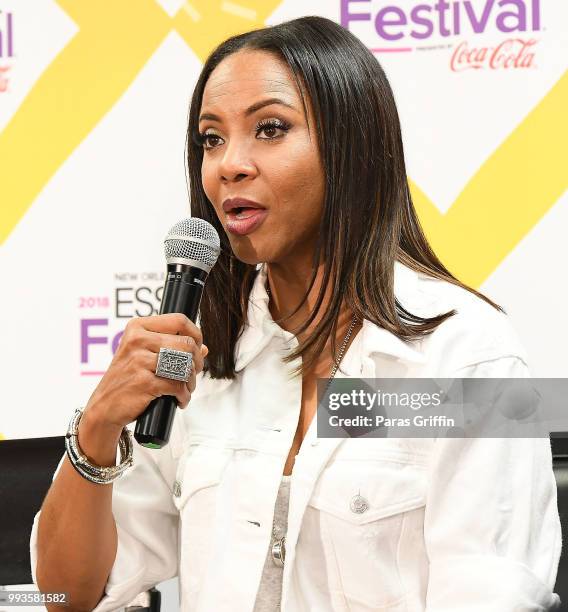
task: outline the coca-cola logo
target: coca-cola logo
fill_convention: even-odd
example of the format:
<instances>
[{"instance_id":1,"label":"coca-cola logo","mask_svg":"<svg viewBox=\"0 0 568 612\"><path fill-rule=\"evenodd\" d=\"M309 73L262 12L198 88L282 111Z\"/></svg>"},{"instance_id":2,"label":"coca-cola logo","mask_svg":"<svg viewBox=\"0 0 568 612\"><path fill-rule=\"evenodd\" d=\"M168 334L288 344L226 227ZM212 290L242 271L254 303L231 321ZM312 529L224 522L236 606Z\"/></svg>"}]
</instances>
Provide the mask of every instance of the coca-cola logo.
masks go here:
<instances>
[{"instance_id":1,"label":"coca-cola logo","mask_svg":"<svg viewBox=\"0 0 568 612\"><path fill-rule=\"evenodd\" d=\"M0 93L7 91L9 82L8 76L7 72L11 69L10 68L9 66L0 66Z\"/></svg>"},{"instance_id":2,"label":"coca-cola logo","mask_svg":"<svg viewBox=\"0 0 568 612\"><path fill-rule=\"evenodd\" d=\"M530 68L535 68L535 46L538 40L534 39L509 38L494 46L471 46L468 41L463 41L455 47L450 60L450 69L455 72L464 71L470 69L476 70L483 69L500 70Z\"/></svg>"},{"instance_id":3,"label":"coca-cola logo","mask_svg":"<svg viewBox=\"0 0 568 612\"><path fill-rule=\"evenodd\" d=\"M340 11L341 25L348 29L356 29L356 33L367 40L376 40L378 44L371 43L368 48L374 53L406 54L415 52L451 50L449 65L452 72L483 69L498 70L535 68L536 33L542 30L540 0L430 0L415 0L395 3L390 0L340 0ZM499 33L508 37L493 43L479 42L480 38L499 37Z\"/></svg>"},{"instance_id":4,"label":"coca-cola logo","mask_svg":"<svg viewBox=\"0 0 568 612\"><path fill-rule=\"evenodd\" d=\"M0 10L0 61L7 58L10 59L14 57L14 20L11 12L4 13ZM8 90L9 82L9 78L8 74L11 69L11 65L0 63L0 93L6 92Z\"/></svg>"}]
</instances>

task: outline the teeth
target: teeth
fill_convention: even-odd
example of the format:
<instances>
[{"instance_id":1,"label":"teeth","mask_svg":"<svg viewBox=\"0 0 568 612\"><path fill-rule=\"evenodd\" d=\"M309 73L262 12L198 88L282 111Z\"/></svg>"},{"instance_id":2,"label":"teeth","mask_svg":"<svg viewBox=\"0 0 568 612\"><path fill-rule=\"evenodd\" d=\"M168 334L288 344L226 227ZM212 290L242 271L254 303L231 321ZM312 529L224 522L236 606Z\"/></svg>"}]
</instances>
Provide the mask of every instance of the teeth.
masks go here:
<instances>
[{"instance_id":1,"label":"teeth","mask_svg":"<svg viewBox=\"0 0 568 612\"><path fill-rule=\"evenodd\" d=\"M248 218L254 214L255 210L253 209L249 209L245 212L244 210L239 212L234 216L238 219L244 219Z\"/></svg>"}]
</instances>

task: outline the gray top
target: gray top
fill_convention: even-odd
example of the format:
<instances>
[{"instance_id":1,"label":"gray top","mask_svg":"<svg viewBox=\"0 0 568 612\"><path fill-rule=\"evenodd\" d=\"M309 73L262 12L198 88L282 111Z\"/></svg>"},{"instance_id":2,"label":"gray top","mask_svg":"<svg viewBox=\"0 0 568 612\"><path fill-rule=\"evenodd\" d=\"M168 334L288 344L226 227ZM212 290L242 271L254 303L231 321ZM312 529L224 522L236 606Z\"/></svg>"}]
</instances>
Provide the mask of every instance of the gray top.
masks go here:
<instances>
[{"instance_id":1,"label":"gray top","mask_svg":"<svg viewBox=\"0 0 568 612\"><path fill-rule=\"evenodd\" d=\"M253 612L274 612L280 610L280 603L281 597L283 568L276 565L273 559L271 550L273 541L282 537L286 534L287 526L290 481L291 475L287 476L283 475L275 504L275 508L272 535L266 557L260 584L257 594Z\"/></svg>"}]
</instances>

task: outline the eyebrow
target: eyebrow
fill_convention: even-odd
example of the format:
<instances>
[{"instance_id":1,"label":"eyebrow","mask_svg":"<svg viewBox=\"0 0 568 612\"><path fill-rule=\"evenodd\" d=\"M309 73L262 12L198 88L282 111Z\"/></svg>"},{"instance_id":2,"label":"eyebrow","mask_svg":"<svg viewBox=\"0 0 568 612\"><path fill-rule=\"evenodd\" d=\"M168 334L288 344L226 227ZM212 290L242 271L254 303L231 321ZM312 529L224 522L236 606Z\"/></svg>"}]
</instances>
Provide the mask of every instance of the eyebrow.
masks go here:
<instances>
[{"instance_id":1,"label":"eyebrow","mask_svg":"<svg viewBox=\"0 0 568 612\"><path fill-rule=\"evenodd\" d=\"M245 117L247 117L253 114L259 110L267 106L276 104L284 106L298 112L294 106L287 102L279 98L270 98L255 103L246 109L244 113ZM199 117L199 121L208 120L216 121L221 122L221 118L219 116L212 113L204 113Z\"/></svg>"}]
</instances>

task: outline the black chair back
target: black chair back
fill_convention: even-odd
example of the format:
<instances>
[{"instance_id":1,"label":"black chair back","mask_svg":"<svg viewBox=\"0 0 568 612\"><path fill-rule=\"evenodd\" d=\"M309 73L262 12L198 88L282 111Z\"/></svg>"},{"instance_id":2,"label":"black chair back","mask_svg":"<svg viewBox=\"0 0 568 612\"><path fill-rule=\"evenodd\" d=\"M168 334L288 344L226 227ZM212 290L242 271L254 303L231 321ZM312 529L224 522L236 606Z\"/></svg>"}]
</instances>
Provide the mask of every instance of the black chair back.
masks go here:
<instances>
[{"instance_id":1,"label":"black chair back","mask_svg":"<svg viewBox=\"0 0 568 612\"><path fill-rule=\"evenodd\" d=\"M2 508L0 559L0 585L32 584L32 579L30 567L29 542L34 516L39 510L52 481L54 472L65 450L64 437L56 437L4 440L0 442L0 497L3 501Z\"/></svg>"},{"instance_id":2,"label":"black chair back","mask_svg":"<svg viewBox=\"0 0 568 612\"><path fill-rule=\"evenodd\" d=\"M55 470L65 451L65 437L55 437L20 439L0 441L0 498L3 502L2 520L0 524L0 586L21 585L32 585L29 550L29 543L34 516L40 509L52 481ZM161 592L153 587L146 592L147 606L131 606L128 610L140 612L159 612L161 605Z\"/></svg>"},{"instance_id":3,"label":"black chair back","mask_svg":"<svg viewBox=\"0 0 568 612\"><path fill-rule=\"evenodd\" d=\"M553 457L553 467L557 485L558 505L562 528L563 539L568 537L568 432L562 432L560 433L552 433L551 438ZM565 546L563 546L555 588L555 592L560 596L562 604L558 611L562 612L568 612L568 554Z\"/></svg>"}]
</instances>

